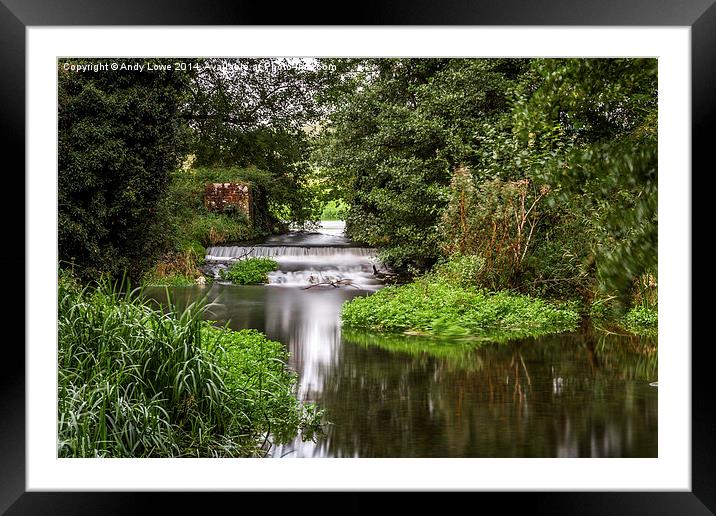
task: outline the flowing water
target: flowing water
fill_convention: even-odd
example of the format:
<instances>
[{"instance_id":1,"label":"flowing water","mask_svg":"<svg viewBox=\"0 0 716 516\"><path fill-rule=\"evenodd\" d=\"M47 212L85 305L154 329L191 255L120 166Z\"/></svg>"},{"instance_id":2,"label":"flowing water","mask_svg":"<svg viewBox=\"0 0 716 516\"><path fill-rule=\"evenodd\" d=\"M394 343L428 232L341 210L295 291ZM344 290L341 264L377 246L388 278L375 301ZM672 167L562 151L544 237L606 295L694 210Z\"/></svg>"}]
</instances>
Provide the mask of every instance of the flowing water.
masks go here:
<instances>
[{"instance_id":1,"label":"flowing water","mask_svg":"<svg viewBox=\"0 0 716 516\"><path fill-rule=\"evenodd\" d=\"M319 404L329 421L325 436L315 442L295 438L294 442L270 448L271 457L657 457L657 388L649 384L657 379L656 340L588 334L565 334L481 346L398 335L386 336L340 329L340 304L354 297L369 295L382 285L373 272L383 270L372 249L354 247L342 234L342 226L334 223L318 232L284 234L252 247L215 247L207 250L207 259L215 272L239 256L272 256L281 268L270 276L270 285L240 286L215 283L210 287L176 287L171 292L180 305L206 294L215 303L207 317L223 322L235 329L254 328L285 344L290 353L289 367L299 373L298 397ZM162 288L148 292L161 301Z\"/></svg>"}]
</instances>

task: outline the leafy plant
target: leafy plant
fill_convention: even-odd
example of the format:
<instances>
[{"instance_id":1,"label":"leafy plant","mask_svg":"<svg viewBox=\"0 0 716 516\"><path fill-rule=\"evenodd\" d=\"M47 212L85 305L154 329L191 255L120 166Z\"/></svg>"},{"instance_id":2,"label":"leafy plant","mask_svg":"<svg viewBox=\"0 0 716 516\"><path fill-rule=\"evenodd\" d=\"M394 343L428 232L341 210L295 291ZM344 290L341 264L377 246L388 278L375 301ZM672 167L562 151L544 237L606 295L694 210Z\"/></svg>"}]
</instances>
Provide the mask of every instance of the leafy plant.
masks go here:
<instances>
[{"instance_id":1,"label":"leafy plant","mask_svg":"<svg viewBox=\"0 0 716 516\"><path fill-rule=\"evenodd\" d=\"M627 330L636 335L655 336L658 332L658 309L640 306L630 308L623 319L623 325Z\"/></svg>"},{"instance_id":2,"label":"leafy plant","mask_svg":"<svg viewBox=\"0 0 716 516\"><path fill-rule=\"evenodd\" d=\"M157 309L137 291L130 292L104 279L95 288L83 287L65 272L59 279L58 337L58 457L223 457L264 455L267 451L261 448L270 434L275 441L290 439L302 428L314 429L320 426L321 412L311 405L302 405L295 397L296 375L285 368L286 349L255 331L233 332L225 328L216 328L201 319L205 308L201 303L194 303L181 313L171 304L165 313Z\"/></svg>"},{"instance_id":3,"label":"leafy plant","mask_svg":"<svg viewBox=\"0 0 716 516\"><path fill-rule=\"evenodd\" d=\"M268 282L268 273L278 269L278 263L274 260L270 258L247 258L233 263L229 269L220 271L220 278L229 280L236 284L242 285L259 284Z\"/></svg>"},{"instance_id":4,"label":"leafy plant","mask_svg":"<svg viewBox=\"0 0 716 516\"><path fill-rule=\"evenodd\" d=\"M342 310L342 321L347 327L360 328L389 332L400 332L461 337L488 338L500 340L573 330L581 317L574 306L558 305L521 295L513 294L505 291L493 293L471 287L461 287L434 276L428 276L409 284L385 288L367 297L358 297L344 304Z\"/></svg>"},{"instance_id":5,"label":"leafy plant","mask_svg":"<svg viewBox=\"0 0 716 516\"><path fill-rule=\"evenodd\" d=\"M545 139L558 131L570 144L558 148L552 147L539 166L530 171L530 176L554 187L551 201L555 207L570 212L572 217L583 221L583 231L589 235L590 267L600 294L615 295L623 307L628 307L632 299L634 282L644 274L657 269L657 59L539 59L532 62L532 68L540 79L531 93L523 95L514 107L514 132L522 143L522 154L529 155L533 148L551 147Z\"/></svg>"},{"instance_id":6,"label":"leafy plant","mask_svg":"<svg viewBox=\"0 0 716 516\"><path fill-rule=\"evenodd\" d=\"M336 195L346 200L350 207L346 221L347 234L357 240L382 249L382 259L402 270L412 267L424 272L440 258L440 243L436 229L447 202L451 170L460 163L472 164L479 159L478 152L492 122L509 110L510 93L524 65L519 59L340 59L322 61L334 71L332 78L336 84L329 96L331 112L315 156L322 169L340 188Z\"/></svg>"},{"instance_id":7,"label":"leafy plant","mask_svg":"<svg viewBox=\"0 0 716 516\"><path fill-rule=\"evenodd\" d=\"M540 217L539 204L550 190L544 186L537 188L527 179L506 182L499 179L484 182L476 187L471 173L466 167L458 167L454 173L451 188L451 200L443 214L441 228L444 253L449 256L453 254L478 256L483 264L473 279L474 284L496 289L516 287L521 279L523 264L534 246Z\"/></svg>"},{"instance_id":8,"label":"leafy plant","mask_svg":"<svg viewBox=\"0 0 716 516\"><path fill-rule=\"evenodd\" d=\"M328 221L339 220L345 220L346 215L348 207L344 201L340 200L329 200L325 205L321 214L320 219Z\"/></svg>"},{"instance_id":9,"label":"leafy plant","mask_svg":"<svg viewBox=\"0 0 716 516\"><path fill-rule=\"evenodd\" d=\"M106 272L118 278L126 271L136 279L149 269L161 251L162 232L158 228L158 204L169 183L169 172L178 167L187 143L187 131L181 119L181 108L189 91L189 75L179 70L156 70L151 73L130 70L106 71L99 73L82 73L65 70L63 61L58 63L58 220L59 257L61 261L75 264L75 271L87 278ZM133 60L119 60L121 64L132 64Z\"/></svg>"}]
</instances>

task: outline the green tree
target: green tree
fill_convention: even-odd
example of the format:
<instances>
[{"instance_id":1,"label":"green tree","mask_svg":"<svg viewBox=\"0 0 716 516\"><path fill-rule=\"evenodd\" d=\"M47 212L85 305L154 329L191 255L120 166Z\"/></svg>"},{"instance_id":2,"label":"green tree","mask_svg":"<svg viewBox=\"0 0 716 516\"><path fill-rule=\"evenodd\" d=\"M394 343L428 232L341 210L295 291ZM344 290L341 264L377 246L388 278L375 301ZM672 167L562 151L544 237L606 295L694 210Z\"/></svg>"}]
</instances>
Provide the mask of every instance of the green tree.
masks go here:
<instances>
[{"instance_id":1,"label":"green tree","mask_svg":"<svg viewBox=\"0 0 716 516\"><path fill-rule=\"evenodd\" d=\"M636 279L647 273L656 274L657 260L657 59L547 59L534 61L533 66L541 78L539 86L532 94L523 98L515 107L515 129L527 154L534 148L549 148L549 153L531 173L534 177L551 185L555 193L551 198L553 205L583 222L582 231L590 236L588 265L595 267L598 286L602 291L618 295L626 305ZM569 145L553 148L545 139L557 133L569 140Z\"/></svg>"},{"instance_id":2,"label":"green tree","mask_svg":"<svg viewBox=\"0 0 716 516\"><path fill-rule=\"evenodd\" d=\"M317 156L323 170L342 186L335 193L348 202L347 231L351 237L381 248L385 259L399 268L415 267L425 269L434 263L440 255L438 224L441 214L447 203L451 172L459 164L471 165L481 160L482 138L489 136L490 127L510 108L510 95L525 67L523 60L453 59L400 59L356 60L324 60L323 67L334 69L336 76L328 96L333 105L329 122L322 134L322 146Z\"/></svg>"},{"instance_id":3,"label":"green tree","mask_svg":"<svg viewBox=\"0 0 716 516\"><path fill-rule=\"evenodd\" d=\"M184 115L193 131L192 147L197 166L216 167L253 167L271 173L273 186L269 191L258 184L256 198L264 210L281 219L302 222L316 215L317 206L312 201L313 194L309 182L310 169L308 160L313 133L322 112L317 93L323 82L313 59L232 58L228 59L206 59L197 61L190 99Z\"/></svg>"},{"instance_id":4,"label":"green tree","mask_svg":"<svg viewBox=\"0 0 716 516\"><path fill-rule=\"evenodd\" d=\"M657 244L656 194L657 190L657 110L656 61L647 59L533 59L512 90L510 111L482 123L486 126L481 132L469 175L454 173L449 202L442 218L442 247L447 256L455 253L478 256L485 265L479 272L477 283L492 288L513 288L532 293L556 297L582 297L588 301L598 294L618 295L626 305L636 281L656 272Z\"/></svg>"},{"instance_id":5,"label":"green tree","mask_svg":"<svg viewBox=\"0 0 716 516\"><path fill-rule=\"evenodd\" d=\"M158 251L161 235L154 231L157 204L167 185L170 171L178 167L183 153L186 131L181 119L181 112L189 82L187 73L175 70L139 71L124 68L135 61L119 59L119 70L74 71L63 66L67 61L61 61L58 66L59 212L58 229L60 261L76 263L79 272L89 275L105 272L118 276L126 271L133 277L138 277L150 266ZM102 60L81 60L86 64L108 63Z\"/></svg>"}]
</instances>

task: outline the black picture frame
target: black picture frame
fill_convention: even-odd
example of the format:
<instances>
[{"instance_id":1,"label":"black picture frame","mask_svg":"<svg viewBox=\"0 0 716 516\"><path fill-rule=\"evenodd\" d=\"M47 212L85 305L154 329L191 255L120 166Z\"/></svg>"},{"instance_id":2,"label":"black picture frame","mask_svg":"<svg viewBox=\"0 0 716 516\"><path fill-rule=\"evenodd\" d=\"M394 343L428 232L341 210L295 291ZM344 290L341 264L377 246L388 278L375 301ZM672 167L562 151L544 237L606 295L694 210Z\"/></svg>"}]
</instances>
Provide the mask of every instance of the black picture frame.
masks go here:
<instances>
[{"instance_id":1,"label":"black picture frame","mask_svg":"<svg viewBox=\"0 0 716 516\"><path fill-rule=\"evenodd\" d=\"M350 7L350 17L340 17L334 8L319 9L319 4L289 4L278 9L269 3L198 0L136 0L87 2L82 0L0 0L0 146L4 162L16 156L15 167L4 167L3 184L5 196L1 203L6 248L0 257L7 291L14 295L2 299L7 328L19 327L18 306L25 310L24 279L33 272L25 269L25 199L33 193L25 190L24 170L25 126L25 29L32 26L133 25L384 25L683 26L691 28L692 117L692 168L690 180L712 172L709 131L716 119L716 0L555 0L541 1L505 0L498 2L403 0L382 4L366 2ZM712 514L716 513L716 404L710 379L709 343L692 346L692 490L688 492L657 492L482 493L469 495L498 502L503 510L521 506L533 513L566 514ZM145 513L158 498L165 513L189 508L185 493L49 493L25 492L25 355L22 347L6 333L3 346L6 363L0 378L0 511L9 514L105 514ZM340 512L363 512L374 509L373 494L349 493ZM314 511L315 507L303 494L293 493L290 504ZM266 493L237 493L245 503L265 503ZM232 503L233 494L210 494L213 505ZM704 310L693 303L692 321L708 320ZM692 207L709 192L692 188ZM412 501L426 508L425 493L412 493ZM451 503L457 506L464 495L454 494ZM694 258L710 256L692 251L692 263L696 265ZM691 342L678 343L690 347Z\"/></svg>"}]
</instances>

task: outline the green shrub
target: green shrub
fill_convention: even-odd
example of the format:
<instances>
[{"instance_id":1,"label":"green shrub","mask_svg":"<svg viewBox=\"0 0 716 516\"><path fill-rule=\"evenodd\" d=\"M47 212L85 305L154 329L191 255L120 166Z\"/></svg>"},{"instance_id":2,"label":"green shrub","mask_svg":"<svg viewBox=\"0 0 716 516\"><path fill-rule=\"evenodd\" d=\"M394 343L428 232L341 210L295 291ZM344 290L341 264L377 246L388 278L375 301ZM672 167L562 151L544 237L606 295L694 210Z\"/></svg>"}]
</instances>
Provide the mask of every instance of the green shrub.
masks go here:
<instances>
[{"instance_id":1,"label":"green shrub","mask_svg":"<svg viewBox=\"0 0 716 516\"><path fill-rule=\"evenodd\" d=\"M489 337L498 340L573 330L580 318L575 307L553 304L537 299L504 291L492 293L474 288L456 286L432 275L406 285L385 288L368 297L358 297L344 304L342 310L342 320L347 327L361 328L390 332L404 332L463 337Z\"/></svg>"},{"instance_id":2,"label":"green shrub","mask_svg":"<svg viewBox=\"0 0 716 516\"><path fill-rule=\"evenodd\" d=\"M223 351L216 354L217 362L227 373L226 386L232 392L239 393L243 416L247 430L260 421L263 430L270 431L277 442L287 442L295 436L297 427L302 430L304 439L319 429L321 413L314 404L297 405L294 393L298 378L297 374L286 369L285 362L288 358L288 353L281 343L269 340L259 331L251 329L234 331L206 326L204 338L208 341L210 349Z\"/></svg>"},{"instance_id":3,"label":"green shrub","mask_svg":"<svg viewBox=\"0 0 716 516\"><path fill-rule=\"evenodd\" d=\"M225 181L244 181L239 170L234 169L178 170L172 173L167 193L162 199L159 209L165 241L164 245L167 251L184 251L191 248L198 256L204 257L205 247L248 240L265 233L258 224L252 223L243 213L235 211L227 212L210 212L204 207L203 199L206 183Z\"/></svg>"},{"instance_id":4,"label":"green shrub","mask_svg":"<svg viewBox=\"0 0 716 516\"><path fill-rule=\"evenodd\" d=\"M474 286L478 284L481 273L485 265L485 261L483 257L472 255L461 255L457 254L450 257L451 258L447 261L435 267L435 273L440 277L453 284L463 286Z\"/></svg>"},{"instance_id":5,"label":"green shrub","mask_svg":"<svg viewBox=\"0 0 716 516\"><path fill-rule=\"evenodd\" d=\"M156 70L151 73L130 70L106 71L102 73L78 73L65 69L62 63L58 63L58 249L61 262L73 263L76 272L86 278L106 272L119 278L124 271L138 279L151 265L161 251L158 204L167 187L171 170L177 167L188 142L181 112L190 91L190 78L188 72L176 70ZM122 64L133 64L135 59L122 59ZM103 61L82 59L86 63Z\"/></svg>"},{"instance_id":6,"label":"green shrub","mask_svg":"<svg viewBox=\"0 0 716 516\"><path fill-rule=\"evenodd\" d=\"M251 239L254 236L249 223L244 215L240 213L223 213L199 212L192 219L187 230L187 235L191 242L195 242L200 244L205 247L220 245L233 242L238 242Z\"/></svg>"},{"instance_id":7,"label":"green shrub","mask_svg":"<svg viewBox=\"0 0 716 516\"><path fill-rule=\"evenodd\" d=\"M642 306L638 306L630 309L623 318L623 327L634 334L639 335L652 336L658 334L658 309Z\"/></svg>"},{"instance_id":8,"label":"green shrub","mask_svg":"<svg viewBox=\"0 0 716 516\"><path fill-rule=\"evenodd\" d=\"M58 334L58 457L208 457L264 455L261 446L268 432L277 443L290 439L302 428L312 431L319 427L321 414L314 406L303 406L294 396L296 375L285 368L286 350L255 331L233 332L224 328L215 328L202 319L203 307L197 303L180 313L171 305L165 314L135 292L127 294L103 280L96 289L80 288L75 280L63 272L59 280Z\"/></svg>"},{"instance_id":9,"label":"green shrub","mask_svg":"<svg viewBox=\"0 0 716 516\"><path fill-rule=\"evenodd\" d=\"M248 258L236 262L227 270L222 270L220 273L221 278L232 281L233 283L241 285L256 284L260 284L268 282L268 273L278 269L278 263L274 260L270 258Z\"/></svg>"}]
</instances>

